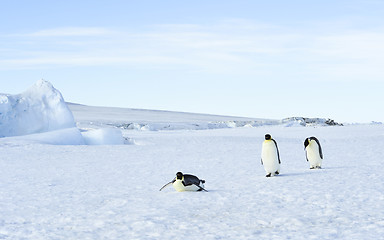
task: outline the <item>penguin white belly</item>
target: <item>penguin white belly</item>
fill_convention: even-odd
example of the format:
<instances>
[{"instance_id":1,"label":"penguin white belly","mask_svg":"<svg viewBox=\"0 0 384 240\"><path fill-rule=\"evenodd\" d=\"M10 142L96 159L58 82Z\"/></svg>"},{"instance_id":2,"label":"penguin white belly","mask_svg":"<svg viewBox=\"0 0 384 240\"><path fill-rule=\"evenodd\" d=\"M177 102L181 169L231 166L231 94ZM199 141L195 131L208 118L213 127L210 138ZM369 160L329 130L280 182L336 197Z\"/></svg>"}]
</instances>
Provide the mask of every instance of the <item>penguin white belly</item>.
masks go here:
<instances>
[{"instance_id":1,"label":"penguin white belly","mask_svg":"<svg viewBox=\"0 0 384 240\"><path fill-rule=\"evenodd\" d=\"M280 171L280 166L279 162L277 149L275 143L272 141L265 141L263 142L262 151L262 159L264 168L267 173L272 173L274 176L274 174L276 171Z\"/></svg>"},{"instance_id":2,"label":"penguin white belly","mask_svg":"<svg viewBox=\"0 0 384 240\"><path fill-rule=\"evenodd\" d=\"M314 144L312 143L308 145L306 149L307 153L307 158L310 164L310 167L316 167L316 166L320 167L322 163L322 160L319 153L319 148L317 144Z\"/></svg>"},{"instance_id":3,"label":"penguin white belly","mask_svg":"<svg viewBox=\"0 0 384 240\"><path fill-rule=\"evenodd\" d=\"M192 185L184 186L184 185L181 180L176 180L173 184L174 189L179 192L186 191L197 191L201 189L197 186L193 184ZM199 185L203 188L205 187L201 184Z\"/></svg>"}]
</instances>

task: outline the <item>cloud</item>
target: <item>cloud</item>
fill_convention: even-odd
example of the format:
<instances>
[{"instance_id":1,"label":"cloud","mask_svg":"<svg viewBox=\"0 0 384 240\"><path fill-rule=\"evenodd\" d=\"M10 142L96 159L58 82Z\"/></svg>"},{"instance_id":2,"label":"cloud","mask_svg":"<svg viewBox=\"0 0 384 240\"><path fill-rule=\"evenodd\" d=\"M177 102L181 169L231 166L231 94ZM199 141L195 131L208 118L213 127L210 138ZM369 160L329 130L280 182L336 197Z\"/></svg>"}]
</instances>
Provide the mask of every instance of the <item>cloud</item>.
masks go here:
<instances>
[{"instance_id":1,"label":"cloud","mask_svg":"<svg viewBox=\"0 0 384 240\"><path fill-rule=\"evenodd\" d=\"M71 27L67 27L65 28L64 28L47 29L25 34L24 36L35 37L69 37L90 36L103 36L114 33L112 32L115 32L109 29L93 27L93 28Z\"/></svg>"},{"instance_id":2,"label":"cloud","mask_svg":"<svg viewBox=\"0 0 384 240\"><path fill-rule=\"evenodd\" d=\"M0 60L0 70L10 69L14 70L19 69L26 69L58 67L88 66L104 66L108 65L112 66L125 65L137 66L145 64L157 64L160 62L163 64L179 64L178 59L174 59L170 57L142 56L128 57L112 56L108 56L86 55L87 54L79 55L70 55L43 56L31 58L15 59ZM4 68L5 65L8 68Z\"/></svg>"},{"instance_id":3,"label":"cloud","mask_svg":"<svg viewBox=\"0 0 384 240\"><path fill-rule=\"evenodd\" d=\"M363 60L373 60L379 58L381 59L384 54L384 45L382 44L384 41L384 32L372 32L360 31L358 32L353 32L341 34L336 34L324 36L321 36L317 38L314 46L318 49L317 53L323 56L339 58L347 58L353 60L359 59Z\"/></svg>"},{"instance_id":4,"label":"cloud","mask_svg":"<svg viewBox=\"0 0 384 240\"><path fill-rule=\"evenodd\" d=\"M33 33L17 36L3 40L2 44L7 51L0 59L0 70L12 69L81 66L106 66L110 65L127 67L179 69L181 65L185 69L210 73L231 74L244 74L274 78L281 77L281 74L304 80L309 78L321 80L356 79L364 79L364 74L370 75L372 79L383 79L384 74L380 66L384 61L384 32L380 30L366 30L332 29L315 32L310 29L292 29L287 27L258 24L244 20L232 20L218 23L201 25L195 24L173 24L148 26L139 30L96 28L62 28L42 30ZM14 48L5 48L10 44Z\"/></svg>"}]
</instances>

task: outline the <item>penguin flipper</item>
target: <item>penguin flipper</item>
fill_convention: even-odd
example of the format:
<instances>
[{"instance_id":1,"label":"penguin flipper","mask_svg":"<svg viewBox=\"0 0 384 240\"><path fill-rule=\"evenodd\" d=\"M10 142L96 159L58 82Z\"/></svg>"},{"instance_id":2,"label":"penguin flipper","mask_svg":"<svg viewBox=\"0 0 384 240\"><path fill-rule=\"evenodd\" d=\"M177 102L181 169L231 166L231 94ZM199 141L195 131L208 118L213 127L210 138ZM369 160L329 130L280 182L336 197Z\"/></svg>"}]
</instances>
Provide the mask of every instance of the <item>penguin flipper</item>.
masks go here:
<instances>
[{"instance_id":1,"label":"penguin flipper","mask_svg":"<svg viewBox=\"0 0 384 240\"><path fill-rule=\"evenodd\" d=\"M280 156L279 151L277 144L277 142L273 139L271 139L274 143L276 147L278 159L279 164L281 164Z\"/></svg>"},{"instance_id":2,"label":"penguin flipper","mask_svg":"<svg viewBox=\"0 0 384 240\"><path fill-rule=\"evenodd\" d=\"M171 185L176 181L174 180L164 185L159 191L160 191L169 186L170 185Z\"/></svg>"},{"instance_id":3,"label":"penguin flipper","mask_svg":"<svg viewBox=\"0 0 384 240\"><path fill-rule=\"evenodd\" d=\"M321 146L319 141L316 137L312 137L309 139L315 140L319 148L319 154L321 159L323 159L322 147Z\"/></svg>"},{"instance_id":4,"label":"penguin flipper","mask_svg":"<svg viewBox=\"0 0 384 240\"><path fill-rule=\"evenodd\" d=\"M322 146L321 148L320 142L316 139L317 144L318 142L319 150L319 154L321 159L323 159Z\"/></svg>"}]
</instances>

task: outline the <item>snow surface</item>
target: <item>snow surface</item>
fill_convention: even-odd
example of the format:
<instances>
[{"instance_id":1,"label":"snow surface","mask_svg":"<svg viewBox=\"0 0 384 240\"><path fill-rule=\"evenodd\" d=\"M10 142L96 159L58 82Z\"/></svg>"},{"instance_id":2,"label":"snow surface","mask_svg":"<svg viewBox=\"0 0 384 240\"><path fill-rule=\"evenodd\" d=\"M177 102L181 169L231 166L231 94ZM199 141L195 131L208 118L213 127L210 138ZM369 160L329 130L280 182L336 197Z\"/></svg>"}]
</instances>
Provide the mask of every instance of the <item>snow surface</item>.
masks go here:
<instances>
[{"instance_id":1,"label":"snow surface","mask_svg":"<svg viewBox=\"0 0 384 240\"><path fill-rule=\"evenodd\" d=\"M123 145L75 145L69 146L24 142L10 138L0 138L0 239L173 239L177 238L192 239L382 239L384 235L384 186L382 178L383 146L383 125L354 125L341 127L303 127L263 126L255 128L239 128L198 131L193 130L167 131L123 131L124 136L134 139L139 144ZM266 178L263 167L260 163L261 145L265 133L270 133L278 143L282 161L281 176ZM176 171L194 174L206 180L205 188L210 192L175 192L172 187L159 191L160 187L174 178ZM324 153L323 170L310 170L305 158L303 142L305 138L312 135L317 136L322 144Z\"/></svg>"},{"instance_id":2,"label":"snow surface","mask_svg":"<svg viewBox=\"0 0 384 240\"><path fill-rule=\"evenodd\" d=\"M82 134L86 144L91 145L115 145L124 144L124 139L122 135L122 133L120 129L111 129L101 128L103 129L99 129L85 132Z\"/></svg>"},{"instance_id":3,"label":"snow surface","mask_svg":"<svg viewBox=\"0 0 384 240\"><path fill-rule=\"evenodd\" d=\"M216 119L222 116L150 111L137 111L136 120L129 118L128 110L112 108L95 108L77 105L81 111L73 111L77 127L66 127L42 133L0 138L0 239L200 239L384 239L384 183L382 179L384 136L384 125L356 125L325 127L288 127L284 124L272 124L268 121L255 127L241 127L202 130L190 126L217 121L238 123L244 119ZM261 145L267 132L277 141L282 163L280 176L267 178L260 162ZM171 187L158 191L162 186L172 180L178 171L195 175L206 180L205 187L209 192L177 192ZM310 136L316 136L322 144L324 159L321 170L310 170L305 155L303 141ZM128 120L137 124L149 124L155 131L134 131L124 127L115 128ZM86 145L86 140L97 144L111 143L120 138L120 133L129 144L109 145ZM171 125L176 122L185 129L163 131L164 124ZM127 116L119 115L126 110Z\"/></svg>"}]
</instances>

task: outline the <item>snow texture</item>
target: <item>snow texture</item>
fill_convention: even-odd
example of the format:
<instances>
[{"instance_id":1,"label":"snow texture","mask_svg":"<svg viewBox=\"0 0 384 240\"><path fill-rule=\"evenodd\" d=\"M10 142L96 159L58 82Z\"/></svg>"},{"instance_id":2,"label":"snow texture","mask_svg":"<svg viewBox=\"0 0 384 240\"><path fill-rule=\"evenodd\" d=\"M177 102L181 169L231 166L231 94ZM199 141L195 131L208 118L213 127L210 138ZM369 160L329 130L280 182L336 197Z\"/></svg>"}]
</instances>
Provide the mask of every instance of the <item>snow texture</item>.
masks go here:
<instances>
[{"instance_id":1,"label":"snow texture","mask_svg":"<svg viewBox=\"0 0 384 240\"><path fill-rule=\"evenodd\" d=\"M68 146L22 143L9 138L0 139L0 190L0 235L2 239L233 239L380 239L384 234L384 184L381 175L384 143L382 126L357 125L355 126L307 128L287 128L279 126L252 128L221 129L202 131L127 131L123 132L141 144L132 145ZM265 132L271 133L278 143L282 160L281 175L266 179L263 167L260 163L261 145ZM210 192L177 192L171 187L159 192L161 186L173 179L177 171L194 174L206 180L205 187ZM306 136L316 135L322 143L324 153L323 170L310 170L305 158L303 142Z\"/></svg>"},{"instance_id":2,"label":"snow texture","mask_svg":"<svg viewBox=\"0 0 384 240\"><path fill-rule=\"evenodd\" d=\"M124 138L123 138L121 130L117 129L110 129L102 128L104 129L99 129L91 131L88 131L83 133L83 137L85 141L86 144L91 145L115 145L124 144Z\"/></svg>"},{"instance_id":3,"label":"snow texture","mask_svg":"<svg viewBox=\"0 0 384 240\"><path fill-rule=\"evenodd\" d=\"M382 174L384 137L382 124L323 127L287 127L283 124L269 124L252 127L212 129L201 131L186 129L174 131L136 131L114 128L127 116L120 113L132 110L108 108L89 108L79 105L84 112L73 111L79 129L69 124L62 128L42 133L0 138L0 239L172 239L304 239L384 239L384 185ZM184 126L209 121L227 121L219 117L170 112L136 111L136 120L144 119L154 127L158 121L167 124L167 118L177 121ZM267 178L260 162L262 143L267 132L278 142L282 164L280 176ZM206 180L205 187L209 192L176 192L173 188L159 189L174 178L177 171L194 175ZM310 170L306 160L303 142L308 136L316 136L322 145L324 157L322 169ZM1 117L1 123L10 124L10 116L21 116L28 120L36 118L9 109L12 104L1 105L2 111L11 115ZM112 143L121 133L125 139L129 139L136 144L102 145L85 145L86 140L95 143ZM36 123L32 120L24 122L24 126L12 125L14 135L30 132L25 123ZM16 97L2 95L2 102L16 102ZM36 109L35 98L29 106Z\"/></svg>"}]
</instances>

